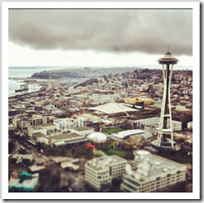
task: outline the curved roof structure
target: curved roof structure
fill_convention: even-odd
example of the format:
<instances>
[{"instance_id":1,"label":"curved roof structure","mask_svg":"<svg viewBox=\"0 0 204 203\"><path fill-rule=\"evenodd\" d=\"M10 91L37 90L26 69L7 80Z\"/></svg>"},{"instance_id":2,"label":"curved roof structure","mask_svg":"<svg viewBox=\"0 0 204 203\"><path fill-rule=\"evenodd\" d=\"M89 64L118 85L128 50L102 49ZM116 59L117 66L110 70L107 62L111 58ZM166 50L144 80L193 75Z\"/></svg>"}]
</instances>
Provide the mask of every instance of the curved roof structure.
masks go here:
<instances>
[{"instance_id":1,"label":"curved roof structure","mask_svg":"<svg viewBox=\"0 0 204 203\"><path fill-rule=\"evenodd\" d=\"M111 114L121 113L123 112L127 114L128 116L127 112L137 111L136 109L130 108L123 105L124 104L117 103L111 102L113 103L109 103L95 107L92 107L88 109L104 112L102 113Z\"/></svg>"}]
</instances>

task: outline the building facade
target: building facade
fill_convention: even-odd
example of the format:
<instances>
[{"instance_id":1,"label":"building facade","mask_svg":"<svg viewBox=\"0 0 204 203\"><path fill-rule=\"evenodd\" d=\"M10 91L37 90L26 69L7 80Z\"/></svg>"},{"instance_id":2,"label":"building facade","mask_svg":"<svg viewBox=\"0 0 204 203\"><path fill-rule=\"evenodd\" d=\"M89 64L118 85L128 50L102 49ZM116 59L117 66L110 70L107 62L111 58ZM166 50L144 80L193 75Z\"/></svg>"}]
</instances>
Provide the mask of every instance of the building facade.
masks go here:
<instances>
[{"instance_id":1,"label":"building facade","mask_svg":"<svg viewBox=\"0 0 204 203\"><path fill-rule=\"evenodd\" d=\"M85 167L85 179L86 183L96 190L99 191L106 191L110 190L111 184L112 179L122 177L122 176L125 172L126 160L115 155L111 155L113 156L105 156L97 158L95 158L86 162Z\"/></svg>"},{"instance_id":2,"label":"building facade","mask_svg":"<svg viewBox=\"0 0 204 203\"><path fill-rule=\"evenodd\" d=\"M186 166L181 164L159 156L158 155L154 155L147 151L143 150L138 150L135 154L135 159L132 163L132 166L126 167L126 173L123 177L123 181L121 185L121 190L125 192L152 192L167 191L174 186L185 181L186 175Z\"/></svg>"}]
</instances>

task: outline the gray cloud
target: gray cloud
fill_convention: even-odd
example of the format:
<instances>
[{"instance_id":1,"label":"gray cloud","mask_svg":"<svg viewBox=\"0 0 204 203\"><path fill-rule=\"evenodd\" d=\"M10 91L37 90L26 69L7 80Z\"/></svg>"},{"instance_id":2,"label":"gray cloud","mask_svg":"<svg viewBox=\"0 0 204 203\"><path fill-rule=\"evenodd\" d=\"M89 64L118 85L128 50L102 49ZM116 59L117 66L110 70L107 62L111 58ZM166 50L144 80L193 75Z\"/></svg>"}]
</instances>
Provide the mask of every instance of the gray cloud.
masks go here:
<instances>
[{"instance_id":1,"label":"gray cloud","mask_svg":"<svg viewBox=\"0 0 204 203\"><path fill-rule=\"evenodd\" d=\"M166 52L168 44L174 55L192 55L192 10L185 10L177 9L173 10L169 9L148 10L144 9L98 10L100 9L86 10L83 9L57 10L52 9L48 10L19 9L21 10L9 10L9 40L21 45L28 46L34 49L45 50L53 50L57 49L62 50L90 50L116 52L143 52L153 54L160 54Z\"/></svg>"}]
</instances>

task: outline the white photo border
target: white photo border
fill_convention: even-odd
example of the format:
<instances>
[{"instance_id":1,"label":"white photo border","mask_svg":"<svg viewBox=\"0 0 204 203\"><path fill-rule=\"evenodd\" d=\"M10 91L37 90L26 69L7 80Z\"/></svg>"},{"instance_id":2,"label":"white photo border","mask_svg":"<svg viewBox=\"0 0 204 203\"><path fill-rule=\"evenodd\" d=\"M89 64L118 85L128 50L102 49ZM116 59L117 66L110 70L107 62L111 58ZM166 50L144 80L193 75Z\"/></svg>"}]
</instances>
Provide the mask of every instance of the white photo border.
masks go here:
<instances>
[{"instance_id":1,"label":"white photo border","mask_svg":"<svg viewBox=\"0 0 204 203\"><path fill-rule=\"evenodd\" d=\"M143 199L147 200L158 199L200 199L200 133L200 41L199 43L200 35L200 2L125 2L2 2L2 199L59 199L76 199L80 200L91 199L106 199L113 200L117 199L124 200ZM186 8L193 9L193 137L194 135L193 144L193 193L126 193L74 193L33 193L35 192L27 193L14 193L8 192L8 126L8 10L11 8L76 8L112 8L116 9L123 8L123 9L130 8L153 8L157 9L162 8L168 8L182 9Z\"/></svg>"}]
</instances>

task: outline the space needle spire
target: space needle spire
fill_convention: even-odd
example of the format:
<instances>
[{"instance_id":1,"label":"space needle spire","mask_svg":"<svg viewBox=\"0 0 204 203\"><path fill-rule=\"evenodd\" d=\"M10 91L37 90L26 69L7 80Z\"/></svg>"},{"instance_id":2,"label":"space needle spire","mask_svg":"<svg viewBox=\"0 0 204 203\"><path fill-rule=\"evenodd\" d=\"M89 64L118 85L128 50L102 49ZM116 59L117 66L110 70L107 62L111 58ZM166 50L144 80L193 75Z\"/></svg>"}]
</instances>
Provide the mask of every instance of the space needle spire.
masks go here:
<instances>
[{"instance_id":1,"label":"space needle spire","mask_svg":"<svg viewBox=\"0 0 204 203\"><path fill-rule=\"evenodd\" d=\"M169 46L168 45L168 50L164 57L159 59L158 62L162 65L163 79L163 84L164 88L163 91L163 96L161 110L159 125L158 129L157 130L157 138L156 140L152 142L152 144L155 148L167 150L175 149L175 143L173 139L173 131L172 120L171 105L170 90L172 74L174 65L177 64L178 60L177 58L173 57L169 50ZM167 125L168 120L169 121L169 125Z\"/></svg>"}]
</instances>

